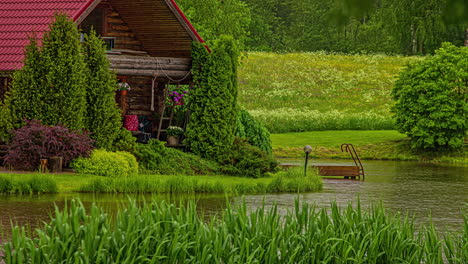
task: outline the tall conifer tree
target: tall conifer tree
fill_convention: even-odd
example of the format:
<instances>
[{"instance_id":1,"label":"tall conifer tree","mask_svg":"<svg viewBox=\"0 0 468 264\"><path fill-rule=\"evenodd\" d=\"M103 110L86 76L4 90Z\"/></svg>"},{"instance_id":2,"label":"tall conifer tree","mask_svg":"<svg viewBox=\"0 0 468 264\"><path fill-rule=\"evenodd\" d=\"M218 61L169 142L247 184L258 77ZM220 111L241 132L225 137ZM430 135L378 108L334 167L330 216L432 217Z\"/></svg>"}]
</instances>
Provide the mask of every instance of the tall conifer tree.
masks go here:
<instances>
[{"instance_id":1,"label":"tall conifer tree","mask_svg":"<svg viewBox=\"0 0 468 264\"><path fill-rule=\"evenodd\" d=\"M86 84L87 90L87 115L85 121L87 130L91 132L91 137L96 140L96 146L99 148L111 149L119 134L122 126L120 112L116 104L114 97L117 84L115 74L109 68L109 63L106 57L104 45L103 41L97 36L93 29L90 34L86 36L85 42L83 46L84 56L84 60L86 64L86 72L87 80Z\"/></svg>"},{"instance_id":2,"label":"tall conifer tree","mask_svg":"<svg viewBox=\"0 0 468 264\"><path fill-rule=\"evenodd\" d=\"M86 109L86 87L85 66L81 52L81 46L79 38L79 33L76 24L64 14L57 14L48 32L44 36L41 56L43 61L45 83L41 88L46 103L46 111L43 112L44 118L42 123L52 125L61 124L72 129L83 129L85 126L84 118Z\"/></svg>"}]
</instances>

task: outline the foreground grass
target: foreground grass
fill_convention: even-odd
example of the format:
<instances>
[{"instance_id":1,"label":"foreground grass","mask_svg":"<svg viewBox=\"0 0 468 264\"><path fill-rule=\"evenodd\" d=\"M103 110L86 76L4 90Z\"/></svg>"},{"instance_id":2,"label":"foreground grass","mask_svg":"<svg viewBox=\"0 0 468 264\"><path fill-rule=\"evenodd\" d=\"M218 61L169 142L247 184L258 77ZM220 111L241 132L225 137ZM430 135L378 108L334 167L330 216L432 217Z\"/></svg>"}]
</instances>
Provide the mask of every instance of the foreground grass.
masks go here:
<instances>
[{"instance_id":1,"label":"foreground grass","mask_svg":"<svg viewBox=\"0 0 468 264\"><path fill-rule=\"evenodd\" d=\"M239 103L257 118L265 124L272 133L300 132L317 130L372 129L393 129L393 123L390 114L390 109L393 102L390 95L394 82L400 71L407 63L422 59L418 57L412 57L377 55L337 55L321 53L292 53L288 54L260 53L249 53L239 70Z\"/></svg>"},{"instance_id":2,"label":"foreground grass","mask_svg":"<svg viewBox=\"0 0 468 264\"><path fill-rule=\"evenodd\" d=\"M307 192L320 190L322 187L322 180L311 170L306 178L303 175L302 169L298 168L284 172L280 172L264 178L257 179L227 176L198 176L176 175L136 175L131 177L115 178L88 175L72 174L51 174L47 175L27 174L0 174L0 184L2 178L18 181L37 178L44 181L53 182L56 186L55 192L63 193L72 192L115 193L215 193L238 194L256 194L286 192ZM0 188L0 193L18 193L16 192L2 191Z\"/></svg>"},{"instance_id":3,"label":"foreground grass","mask_svg":"<svg viewBox=\"0 0 468 264\"><path fill-rule=\"evenodd\" d=\"M13 228L11 241L3 245L4 260L7 264L20 263L416 263L444 263L444 255L449 263L468 263L468 215L465 220L464 229L458 234L442 236L430 225L417 229L412 221L399 215L388 215L382 205L374 206L367 210L349 205L346 209L340 209L336 203L332 203L330 213L325 209L318 210L305 204L301 206L296 199L295 210L281 216L276 207L269 208L261 207L252 212L247 211L245 203L234 210L229 207L217 218L206 219L203 215L199 216L194 202L189 203L187 207L180 208L165 202L155 202L138 206L135 201L130 202L125 209L118 211L115 219L94 205L88 213L80 202L73 201L62 211L57 209L51 222L31 233L24 227L17 226Z\"/></svg>"},{"instance_id":4,"label":"foreground grass","mask_svg":"<svg viewBox=\"0 0 468 264\"><path fill-rule=\"evenodd\" d=\"M447 154L431 154L433 155L416 154L410 151L409 142L406 136L394 130L381 130L377 131L321 131L294 133L276 134L271 135L273 147L273 153L275 157L282 158L301 158L304 156L303 147L310 144L314 149L312 156L314 158L335 158L350 159L350 154L341 152L340 146L344 143L350 143L355 146L360 158L371 160L419 160L441 162L452 162L468 164L468 158L466 149L460 152Z\"/></svg>"}]
</instances>

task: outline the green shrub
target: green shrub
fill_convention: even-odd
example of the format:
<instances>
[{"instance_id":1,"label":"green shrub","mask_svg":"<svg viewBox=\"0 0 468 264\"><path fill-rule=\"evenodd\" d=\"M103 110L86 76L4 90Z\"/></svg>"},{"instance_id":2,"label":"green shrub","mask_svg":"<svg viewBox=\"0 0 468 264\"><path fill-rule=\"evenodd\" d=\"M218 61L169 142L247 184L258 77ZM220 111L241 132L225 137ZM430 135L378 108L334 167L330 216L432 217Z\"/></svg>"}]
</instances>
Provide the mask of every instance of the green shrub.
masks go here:
<instances>
[{"instance_id":1,"label":"green shrub","mask_svg":"<svg viewBox=\"0 0 468 264\"><path fill-rule=\"evenodd\" d=\"M222 167L222 171L224 174L255 178L262 177L267 173L276 171L278 163L271 155L250 144L245 140L237 137L234 142L233 146L230 150L225 152L221 162Z\"/></svg>"},{"instance_id":2,"label":"green shrub","mask_svg":"<svg viewBox=\"0 0 468 264\"><path fill-rule=\"evenodd\" d=\"M432 151L458 149L462 148L468 128L468 70L468 47L456 47L448 43L444 43L434 56L415 64L409 65L401 74L393 91L393 96L396 101L394 108L397 126L400 132L407 134L411 139L412 148Z\"/></svg>"},{"instance_id":3,"label":"green shrub","mask_svg":"<svg viewBox=\"0 0 468 264\"><path fill-rule=\"evenodd\" d=\"M152 139L146 144L138 144L135 154L139 161L141 167L153 173L164 174L183 174L187 175L206 174L212 174L218 171L219 167L215 162L204 159L196 155L182 152L182 151L172 148L165 147L163 143L157 140Z\"/></svg>"},{"instance_id":4,"label":"green shrub","mask_svg":"<svg viewBox=\"0 0 468 264\"><path fill-rule=\"evenodd\" d=\"M119 134L115 140L114 144L110 150L113 151L124 151L132 153L136 151L137 142L136 144L136 138L132 136L131 132L127 130L124 128L120 128Z\"/></svg>"},{"instance_id":5,"label":"green shrub","mask_svg":"<svg viewBox=\"0 0 468 264\"><path fill-rule=\"evenodd\" d=\"M203 45L194 44L192 51L193 62L192 71L195 87L190 94L190 98L191 120L187 127L185 143L193 153L205 158L213 160L219 160L219 158L233 143L235 130L237 125L237 76L238 52L232 37L223 36L217 41L209 46L213 49L213 53L208 53Z\"/></svg>"},{"instance_id":6,"label":"green shrub","mask_svg":"<svg viewBox=\"0 0 468 264\"><path fill-rule=\"evenodd\" d=\"M134 156L129 153L121 152L110 152L102 149L100 150L94 150L89 158L79 158L73 161L72 166L78 173L96 175L100 176L115 177L125 177L134 175L138 173L138 164Z\"/></svg>"},{"instance_id":7,"label":"green shrub","mask_svg":"<svg viewBox=\"0 0 468 264\"><path fill-rule=\"evenodd\" d=\"M268 153L271 154L272 150L272 145L269 132L263 124L258 121L246 110L240 109L238 115L238 125L236 133L236 136L246 139L251 145L255 146Z\"/></svg>"}]
</instances>

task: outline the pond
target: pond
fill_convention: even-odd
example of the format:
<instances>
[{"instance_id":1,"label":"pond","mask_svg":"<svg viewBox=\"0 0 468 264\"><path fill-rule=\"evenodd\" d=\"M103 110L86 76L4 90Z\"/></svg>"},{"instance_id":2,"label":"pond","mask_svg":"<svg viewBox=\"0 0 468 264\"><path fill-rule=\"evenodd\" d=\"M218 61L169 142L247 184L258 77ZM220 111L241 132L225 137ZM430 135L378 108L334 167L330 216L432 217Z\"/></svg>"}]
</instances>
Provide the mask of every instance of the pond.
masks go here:
<instances>
[{"instance_id":1,"label":"pond","mask_svg":"<svg viewBox=\"0 0 468 264\"><path fill-rule=\"evenodd\" d=\"M316 205L320 207L328 207L331 201L336 200L340 206L346 206L349 201L355 203L358 196L364 208L373 202L381 201L390 212L402 211L412 213L416 218L416 223L427 223L432 221L440 231L455 231L460 229L463 222L462 211L468 212L468 167L449 165L428 164L413 162L374 161L364 161L364 165L366 173L366 180L324 179L324 190L315 193L252 195L230 198L235 204L244 200L251 209L263 204L270 205L277 204L282 211L293 208L295 199L299 197L301 201ZM55 203L61 208L66 201L78 196L86 206L96 202L105 208L112 210L129 199L127 195L77 194L70 194L27 196L16 196L0 195L0 226L4 234L8 234L10 229L10 219L19 224L28 224L34 227L43 221L47 221L54 208ZM192 197L182 196L169 197L165 196L153 196L157 199L182 200L196 198L199 207L208 215L219 212L225 207L226 199L223 195L197 195ZM350 164L346 161L320 161L320 164ZM143 198L149 200L153 197L149 195Z\"/></svg>"}]
</instances>

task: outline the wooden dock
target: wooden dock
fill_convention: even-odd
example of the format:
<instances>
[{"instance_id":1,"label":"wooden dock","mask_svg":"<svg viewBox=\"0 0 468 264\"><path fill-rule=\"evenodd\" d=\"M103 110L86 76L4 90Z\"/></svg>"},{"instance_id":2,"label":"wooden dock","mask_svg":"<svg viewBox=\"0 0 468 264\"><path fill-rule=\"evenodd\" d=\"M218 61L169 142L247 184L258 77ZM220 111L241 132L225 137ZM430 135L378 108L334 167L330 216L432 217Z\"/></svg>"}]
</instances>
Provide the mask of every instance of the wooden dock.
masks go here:
<instances>
[{"instance_id":1,"label":"wooden dock","mask_svg":"<svg viewBox=\"0 0 468 264\"><path fill-rule=\"evenodd\" d=\"M342 152L346 151L346 152L350 153L354 163L354 165L328 164L315 164L310 167L317 168L319 176L324 176L343 177L346 179L350 179L363 178L363 180L365 176L364 172L364 168L356 151L352 144L342 144L341 148ZM280 166L286 169L292 167L303 166L299 164L281 164Z\"/></svg>"}]
</instances>

